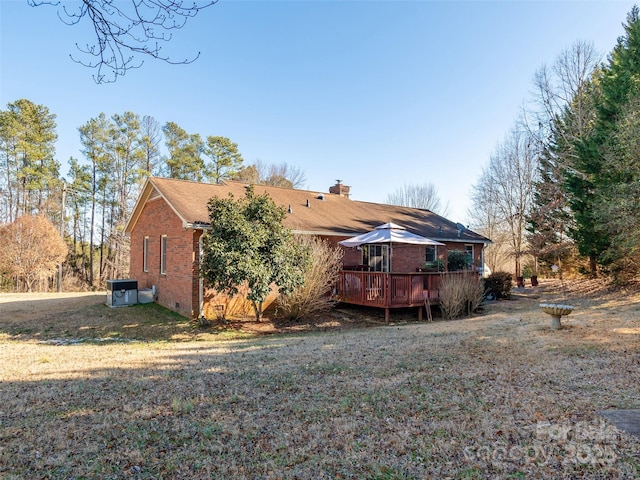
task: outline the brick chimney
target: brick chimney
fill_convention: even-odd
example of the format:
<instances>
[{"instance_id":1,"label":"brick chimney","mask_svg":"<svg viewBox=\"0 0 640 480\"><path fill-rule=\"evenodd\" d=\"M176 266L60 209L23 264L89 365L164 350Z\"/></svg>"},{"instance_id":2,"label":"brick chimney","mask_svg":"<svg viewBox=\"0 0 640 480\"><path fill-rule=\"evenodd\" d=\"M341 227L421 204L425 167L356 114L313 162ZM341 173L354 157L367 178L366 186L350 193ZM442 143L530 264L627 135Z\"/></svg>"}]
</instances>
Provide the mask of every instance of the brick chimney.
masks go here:
<instances>
[{"instance_id":1,"label":"brick chimney","mask_svg":"<svg viewBox=\"0 0 640 480\"><path fill-rule=\"evenodd\" d=\"M339 195L344 197L349 198L350 186L343 185L341 180L336 180L337 184L329 188L329 193Z\"/></svg>"}]
</instances>

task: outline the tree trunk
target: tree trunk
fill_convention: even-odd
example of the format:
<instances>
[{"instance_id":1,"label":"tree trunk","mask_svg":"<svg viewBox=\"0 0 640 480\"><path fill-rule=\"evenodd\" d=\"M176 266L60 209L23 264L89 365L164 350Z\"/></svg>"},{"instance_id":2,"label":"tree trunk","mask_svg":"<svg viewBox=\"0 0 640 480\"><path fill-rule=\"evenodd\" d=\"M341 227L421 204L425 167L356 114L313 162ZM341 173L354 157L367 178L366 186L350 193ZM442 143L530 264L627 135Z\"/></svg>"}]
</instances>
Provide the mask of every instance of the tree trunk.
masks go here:
<instances>
[{"instance_id":1,"label":"tree trunk","mask_svg":"<svg viewBox=\"0 0 640 480\"><path fill-rule=\"evenodd\" d=\"M261 322L262 320L263 312L262 310L263 302L260 302L252 301L252 303L254 310L257 322Z\"/></svg>"},{"instance_id":2,"label":"tree trunk","mask_svg":"<svg viewBox=\"0 0 640 480\"><path fill-rule=\"evenodd\" d=\"M95 193L92 198L91 212L90 219L90 230L89 237L90 235L89 246L89 272L88 279L89 287L93 288L94 253L93 251L94 241L94 237L95 205Z\"/></svg>"},{"instance_id":3,"label":"tree trunk","mask_svg":"<svg viewBox=\"0 0 640 480\"><path fill-rule=\"evenodd\" d=\"M597 275L597 267L596 256L593 252L589 257L590 270L590 274L594 277L598 276Z\"/></svg>"}]
</instances>

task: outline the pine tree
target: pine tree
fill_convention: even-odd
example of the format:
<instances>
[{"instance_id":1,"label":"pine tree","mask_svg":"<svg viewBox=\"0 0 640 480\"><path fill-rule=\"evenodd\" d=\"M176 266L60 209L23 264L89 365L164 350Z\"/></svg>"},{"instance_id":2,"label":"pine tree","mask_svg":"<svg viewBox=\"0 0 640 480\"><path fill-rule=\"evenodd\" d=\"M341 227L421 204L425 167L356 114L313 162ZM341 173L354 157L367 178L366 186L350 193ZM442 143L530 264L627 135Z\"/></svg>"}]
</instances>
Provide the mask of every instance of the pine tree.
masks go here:
<instances>
[{"instance_id":1,"label":"pine tree","mask_svg":"<svg viewBox=\"0 0 640 480\"><path fill-rule=\"evenodd\" d=\"M207 136L206 145L204 151L205 155L210 158L210 163L206 166L208 177L212 182L217 183L225 179L229 179L239 172L243 161L242 155L238 151L238 145L226 137L216 136Z\"/></svg>"},{"instance_id":2,"label":"pine tree","mask_svg":"<svg viewBox=\"0 0 640 480\"><path fill-rule=\"evenodd\" d=\"M169 157L166 161L170 178L197 181L202 181L204 178L205 167L204 162L201 156L204 148L204 143L199 134L189 134L174 122L169 122L164 125L162 129L165 136L167 149L169 150Z\"/></svg>"},{"instance_id":3,"label":"pine tree","mask_svg":"<svg viewBox=\"0 0 640 480\"><path fill-rule=\"evenodd\" d=\"M49 112L48 108L25 99L21 99L7 105L7 111L0 111L0 162L4 186L7 192L6 201L7 215L9 222L24 214L38 213L48 215L53 208L49 208L49 195L60 183L59 170L60 164L55 159L55 149L54 144L57 138L55 119L56 115Z\"/></svg>"},{"instance_id":4,"label":"pine tree","mask_svg":"<svg viewBox=\"0 0 640 480\"><path fill-rule=\"evenodd\" d=\"M573 234L581 254L590 256L591 270L595 274L596 263L607 266L623 258L630 251L614 241L612 232L621 232L623 237L634 227L612 220L610 206L624 199L625 195L634 191L622 187L634 180L633 171L625 167L624 156L625 147L620 145L620 132L631 101L640 93L640 32L639 9L635 5L628 15L624 26L625 34L620 37L607 62L595 79L591 93L596 109L596 116L593 128L589 137L576 145L577 159L573 165L574 169L567 176L567 185L571 195L571 204L576 224Z\"/></svg>"}]
</instances>

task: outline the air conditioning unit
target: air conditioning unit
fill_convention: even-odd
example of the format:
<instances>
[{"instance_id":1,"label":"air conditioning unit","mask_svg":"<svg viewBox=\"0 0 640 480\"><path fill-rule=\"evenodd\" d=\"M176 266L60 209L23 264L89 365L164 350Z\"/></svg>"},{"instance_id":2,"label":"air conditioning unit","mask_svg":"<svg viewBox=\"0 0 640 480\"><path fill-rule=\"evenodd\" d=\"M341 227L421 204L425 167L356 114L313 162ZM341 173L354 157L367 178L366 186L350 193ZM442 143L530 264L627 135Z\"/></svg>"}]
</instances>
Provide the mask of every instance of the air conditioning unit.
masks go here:
<instances>
[{"instance_id":1,"label":"air conditioning unit","mask_svg":"<svg viewBox=\"0 0 640 480\"><path fill-rule=\"evenodd\" d=\"M106 305L110 307L117 307L134 305L138 303L138 284L137 280L129 279L120 279L118 280L107 280L107 294Z\"/></svg>"}]
</instances>

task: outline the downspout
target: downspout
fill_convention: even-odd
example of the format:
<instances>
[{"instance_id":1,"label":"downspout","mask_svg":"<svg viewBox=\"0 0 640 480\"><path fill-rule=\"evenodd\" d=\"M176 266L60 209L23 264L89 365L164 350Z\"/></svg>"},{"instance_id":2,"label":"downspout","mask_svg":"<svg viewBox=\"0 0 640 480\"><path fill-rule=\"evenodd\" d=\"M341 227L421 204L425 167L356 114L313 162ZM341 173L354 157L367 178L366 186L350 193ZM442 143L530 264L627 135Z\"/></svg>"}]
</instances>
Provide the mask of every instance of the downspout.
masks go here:
<instances>
[{"instance_id":1,"label":"downspout","mask_svg":"<svg viewBox=\"0 0 640 480\"><path fill-rule=\"evenodd\" d=\"M203 257L203 238L205 234L204 229L199 238L198 274L199 306L199 314L198 318L204 318L204 280L202 274L201 262Z\"/></svg>"},{"instance_id":2,"label":"downspout","mask_svg":"<svg viewBox=\"0 0 640 480\"><path fill-rule=\"evenodd\" d=\"M486 278L485 265L485 250L487 247L487 243L483 243L483 246L481 250L481 270L482 274L481 276L482 278Z\"/></svg>"}]
</instances>

